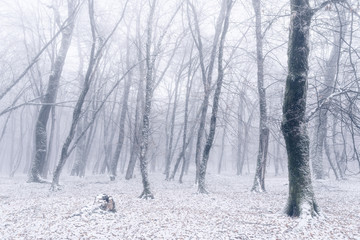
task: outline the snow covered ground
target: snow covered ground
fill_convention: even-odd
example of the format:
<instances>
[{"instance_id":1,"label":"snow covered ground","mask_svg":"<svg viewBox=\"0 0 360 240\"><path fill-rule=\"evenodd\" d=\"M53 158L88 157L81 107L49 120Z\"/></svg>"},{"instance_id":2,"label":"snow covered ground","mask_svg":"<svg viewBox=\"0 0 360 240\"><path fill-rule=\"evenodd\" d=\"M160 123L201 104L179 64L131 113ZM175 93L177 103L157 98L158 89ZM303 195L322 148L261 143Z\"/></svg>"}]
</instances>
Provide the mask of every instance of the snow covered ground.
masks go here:
<instances>
[{"instance_id":1,"label":"snow covered ground","mask_svg":"<svg viewBox=\"0 0 360 240\"><path fill-rule=\"evenodd\" d=\"M137 178L127 181L121 177L111 183L106 176L92 176L81 179L70 177L62 181L63 191L49 192L49 184L26 183L26 176L12 178L0 177L0 239L360 239L360 178L351 178L345 181L326 180L315 182L316 197L325 217L309 220L291 219L282 213L287 197L288 186L286 177L267 177L267 194L256 194L250 192L253 177L241 177L230 175L207 174L209 195L198 195L191 176L186 176L183 185L176 182L165 182L162 174L152 174L150 177L155 200L138 199L142 189L141 179ZM92 208L95 196L102 193L110 194L115 199L117 212L111 213Z\"/></svg>"}]
</instances>

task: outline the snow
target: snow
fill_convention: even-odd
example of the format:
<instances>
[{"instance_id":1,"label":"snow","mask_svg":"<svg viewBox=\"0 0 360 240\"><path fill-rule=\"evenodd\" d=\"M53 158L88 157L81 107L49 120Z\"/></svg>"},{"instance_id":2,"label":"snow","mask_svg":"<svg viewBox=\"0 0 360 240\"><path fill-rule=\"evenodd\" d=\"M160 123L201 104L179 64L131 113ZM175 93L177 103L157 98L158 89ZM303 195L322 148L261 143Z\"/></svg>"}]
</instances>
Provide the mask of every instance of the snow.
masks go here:
<instances>
[{"instance_id":1,"label":"snow","mask_svg":"<svg viewBox=\"0 0 360 240\"><path fill-rule=\"evenodd\" d=\"M267 176L266 181L267 193L251 193L252 176L242 177L227 175L207 174L207 180L209 195L197 194L197 187L193 185L192 175L188 175L183 183L164 181L164 174L149 174L155 199L151 200L138 199L142 189L142 184L139 178L126 181L121 175L114 181L109 181L107 176L92 176L81 178L64 176L62 191L50 192L50 184L26 183L26 176L18 176L12 179L0 177L0 239L360 239L360 193L359 178L351 178L345 181L325 180L315 182L314 187L317 200L322 212L322 217L313 219L293 219L284 215L283 211L287 198L288 185L286 177L275 177ZM103 193L111 195L116 202L116 213L103 211L94 206L94 200L96 196Z\"/></svg>"}]
</instances>

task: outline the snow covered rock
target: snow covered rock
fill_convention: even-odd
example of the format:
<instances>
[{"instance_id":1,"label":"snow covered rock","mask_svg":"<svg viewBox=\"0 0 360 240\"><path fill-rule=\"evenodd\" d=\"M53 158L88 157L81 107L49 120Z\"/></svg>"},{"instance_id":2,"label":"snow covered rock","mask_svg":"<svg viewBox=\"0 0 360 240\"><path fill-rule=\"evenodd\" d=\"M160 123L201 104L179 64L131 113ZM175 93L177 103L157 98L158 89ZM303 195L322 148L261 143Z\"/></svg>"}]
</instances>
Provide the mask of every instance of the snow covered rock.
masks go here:
<instances>
[{"instance_id":1,"label":"snow covered rock","mask_svg":"<svg viewBox=\"0 0 360 240\"><path fill-rule=\"evenodd\" d=\"M115 205L115 203L112 197L106 194L101 194L95 197L94 205L98 205L100 209L105 211L116 212Z\"/></svg>"}]
</instances>

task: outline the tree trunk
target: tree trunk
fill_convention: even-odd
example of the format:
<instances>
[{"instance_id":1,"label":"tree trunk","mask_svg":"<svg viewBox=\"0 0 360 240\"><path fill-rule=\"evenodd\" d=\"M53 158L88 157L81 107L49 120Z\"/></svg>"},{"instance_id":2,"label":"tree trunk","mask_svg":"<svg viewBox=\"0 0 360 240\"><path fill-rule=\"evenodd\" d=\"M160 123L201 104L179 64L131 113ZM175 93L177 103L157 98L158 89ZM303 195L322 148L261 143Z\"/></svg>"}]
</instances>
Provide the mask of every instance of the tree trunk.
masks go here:
<instances>
[{"instance_id":1,"label":"tree trunk","mask_svg":"<svg viewBox=\"0 0 360 240\"><path fill-rule=\"evenodd\" d=\"M188 2L188 6L190 6L192 10L194 17L195 32L193 32L192 28L193 27L189 26L192 34L192 36L199 53L200 64L203 84L204 88L204 96L203 101L201 107L202 111L201 112L200 122L198 132L196 146L195 160L196 166L196 177L195 182L198 183L200 171L200 162L204 133L206 121L206 118L208 107L211 90L210 88L211 86L213 70L216 56L216 51L220 35L224 17L224 13L225 9L223 3L222 5L215 29L215 33L212 45L212 47L210 59L207 70L205 67L205 61L204 61L202 40L197 14L194 5ZM190 18L189 23L190 25Z\"/></svg>"},{"instance_id":2,"label":"tree trunk","mask_svg":"<svg viewBox=\"0 0 360 240\"><path fill-rule=\"evenodd\" d=\"M141 38L140 27L140 14L138 14L137 19L136 26L137 48L138 49L137 54L138 61L140 62L139 67L139 79L137 91L135 115L132 141L130 149L130 157L125 177L126 180L133 178L134 171L139 152L139 144L141 128L141 124L140 120L142 117L144 107L144 100L143 81L145 77L144 70L144 65L142 61L143 55Z\"/></svg>"},{"instance_id":3,"label":"tree trunk","mask_svg":"<svg viewBox=\"0 0 360 240\"><path fill-rule=\"evenodd\" d=\"M225 144L226 128L226 126L224 126L222 138L221 149L219 161L218 166L218 174L220 174L222 169L223 161L224 152Z\"/></svg>"},{"instance_id":4,"label":"tree trunk","mask_svg":"<svg viewBox=\"0 0 360 240\"><path fill-rule=\"evenodd\" d=\"M153 90L153 70L155 58L151 56L152 28L154 12L156 3L156 0L153 0L150 8L150 12L148 20L147 29L146 55L146 75L145 98L145 107L143 117L142 124L140 148L140 156L139 156L143 187L143 191L140 196L140 198L148 199L149 198L153 199L154 197L150 189L150 183L148 177L148 161L147 156L149 140L150 130L150 117L152 100Z\"/></svg>"},{"instance_id":5,"label":"tree trunk","mask_svg":"<svg viewBox=\"0 0 360 240\"><path fill-rule=\"evenodd\" d=\"M169 143L167 151L166 161L166 165L165 170L166 180L170 180L170 166L172 161L173 151L174 127L175 129L175 119L177 106L178 96L178 90L182 72L183 70L183 65L185 57L184 55L182 62L180 66L178 75L176 80L175 87L175 93L173 106L171 118L170 129ZM169 107L170 109L170 104Z\"/></svg>"},{"instance_id":6,"label":"tree trunk","mask_svg":"<svg viewBox=\"0 0 360 240\"><path fill-rule=\"evenodd\" d=\"M264 85L264 68L263 45L262 39L263 40L261 24L262 24L261 15L261 4L260 0L253 0L252 2L255 13L256 21L256 36L257 68L257 84L259 97L260 117L260 123L259 130L260 128L259 141L259 147L258 151L256 171L253 186L251 191L260 192L265 192L265 179L267 156L268 151L269 133L269 129L267 125L267 119L266 96L266 91Z\"/></svg>"},{"instance_id":7,"label":"tree trunk","mask_svg":"<svg viewBox=\"0 0 360 240\"><path fill-rule=\"evenodd\" d=\"M216 128L216 121L219 103L219 99L221 92L222 85L224 74L224 70L222 65L223 57L223 51L225 39L229 24L229 20L231 9L233 4L232 0L224 0L223 4L226 6L225 13L224 24L219 45L218 64L218 75L216 87L213 102L211 119L210 124L210 129L206 144L204 148L202 161L200 167L199 174L199 178L198 193L207 193L207 190L205 188L205 179L207 164L209 157L210 152L214 139Z\"/></svg>"},{"instance_id":8,"label":"tree trunk","mask_svg":"<svg viewBox=\"0 0 360 240\"><path fill-rule=\"evenodd\" d=\"M68 0L68 26L63 30L62 35L61 45L53 66L52 67L52 71L49 77L48 87L41 106L35 128L35 156L32 162L31 167L28 178L28 182L41 182L40 174L45 163L47 152L47 123L49 118L49 114L53 104L55 103L61 75L67 53L71 42L73 29L74 29L76 14L74 14L75 1Z\"/></svg>"},{"instance_id":9,"label":"tree trunk","mask_svg":"<svg viewBox=\"0 0 360 240\"><path fill-rule=\"evenodd\" d=\"M282 131L284 136L288 157L289 195L286 210L286 214L293 217L304 216L312 216L318 214L319 210L315 198L311 178L311 173L309 163L309 140L308 136L305 116L306 106L308 66L309 44L309 33L312 15L313 13L309 5L308 0L291 0L291 16L288 52L288 73L284 98L283 109Z\"/></svg>"}]
</instances>

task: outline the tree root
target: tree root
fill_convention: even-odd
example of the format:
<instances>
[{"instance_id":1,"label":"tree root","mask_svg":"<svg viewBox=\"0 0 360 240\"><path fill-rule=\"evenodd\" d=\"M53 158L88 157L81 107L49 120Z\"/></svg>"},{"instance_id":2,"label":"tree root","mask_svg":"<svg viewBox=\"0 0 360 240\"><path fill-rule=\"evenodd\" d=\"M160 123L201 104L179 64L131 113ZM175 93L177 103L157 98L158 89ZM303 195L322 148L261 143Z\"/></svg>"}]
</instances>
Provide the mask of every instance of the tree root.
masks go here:
<instances>
[{"instance_id":1,"label":"tree root","mask_svg":"<svg viewBox=\"0 0 360 240\"><path fill-rule=\"evenodd\" d=\"M139 198L144 199L154 199L154 195L149 191L151 190L144 190L140 196L139 197Z\"/></svg>"}]
</instances>

